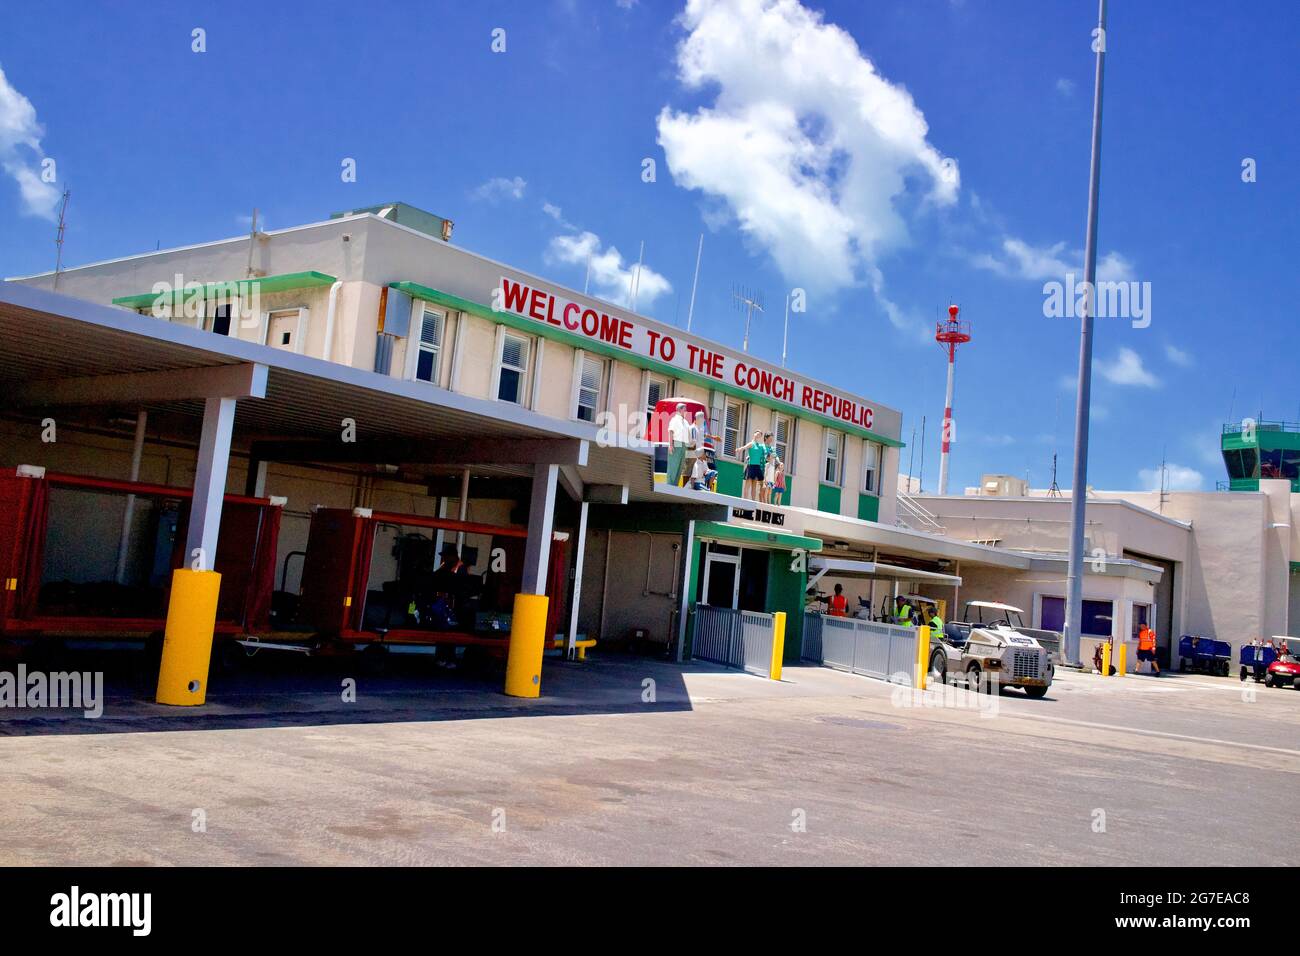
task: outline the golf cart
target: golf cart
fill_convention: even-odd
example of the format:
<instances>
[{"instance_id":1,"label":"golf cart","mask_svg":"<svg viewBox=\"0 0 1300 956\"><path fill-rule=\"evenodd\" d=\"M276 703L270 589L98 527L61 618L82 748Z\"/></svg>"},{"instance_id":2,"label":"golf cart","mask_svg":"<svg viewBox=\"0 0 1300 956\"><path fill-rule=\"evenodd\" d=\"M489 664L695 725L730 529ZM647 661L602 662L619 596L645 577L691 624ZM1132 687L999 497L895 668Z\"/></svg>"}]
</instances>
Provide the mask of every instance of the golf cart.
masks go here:
<instances>
[{"instance_id":1,"label":"golf cart","mask_svg":"<svg viewBox=\"0 0 1300 956\"><path fill-rule=\"evenodd\" d=\"M932 681L941 682L965 680L970 690L989 692L1005 686L1020 687L1032 698L1044 697L1054 677L1054 669L1049 652L1033 637L1023 633L1022 609L996 602L970 601L965 606L963 622L948 622L942 635L931 634L930 676Z\"/></svg>"}]
</instances>

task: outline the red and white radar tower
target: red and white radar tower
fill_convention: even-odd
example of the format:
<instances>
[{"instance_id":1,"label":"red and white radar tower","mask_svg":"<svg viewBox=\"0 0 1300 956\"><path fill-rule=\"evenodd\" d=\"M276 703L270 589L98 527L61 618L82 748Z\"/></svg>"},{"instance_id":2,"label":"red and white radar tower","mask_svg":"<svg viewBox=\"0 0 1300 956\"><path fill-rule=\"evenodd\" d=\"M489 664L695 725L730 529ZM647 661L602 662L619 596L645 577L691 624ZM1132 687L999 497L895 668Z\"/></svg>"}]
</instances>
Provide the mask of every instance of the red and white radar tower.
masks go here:
<instances>
[{"instance_id":1,"label":"red and white radar tower","mask_svg":"<svg viewBox=\"0 0 1300 956\"><path fill-rule=\"evenodd\" d=\"M971 338L969 324L958 320L959 307L951 304L948 309L948 320L937 322L935 338L942 348L946 346L948 357L947 379L941 449L941 458L938 494L943 495L947 494L950 446L953 435L952 414L954 384L955 354L957 345L969 342Z\"/></svg>"}]
</instances>

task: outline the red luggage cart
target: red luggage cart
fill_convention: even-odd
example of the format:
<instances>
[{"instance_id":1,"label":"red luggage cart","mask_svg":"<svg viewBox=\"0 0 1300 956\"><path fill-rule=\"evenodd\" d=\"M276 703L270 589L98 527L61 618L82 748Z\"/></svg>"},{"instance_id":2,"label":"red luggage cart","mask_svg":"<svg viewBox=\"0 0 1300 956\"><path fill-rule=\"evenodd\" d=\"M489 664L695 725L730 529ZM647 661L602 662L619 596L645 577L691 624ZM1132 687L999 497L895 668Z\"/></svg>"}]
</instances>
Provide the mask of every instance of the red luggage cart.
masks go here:
<instances>
[{"instance_id":1,"label":"red luggage cart","mask_svg":"<svg viewBox=\"0 0 1300 956\"><path fill-rule=\"evenodd\" d=\"M157 635L164 630L172 570L185 564L184 546L192 490L154 484L51 473L25 466L0 472L0 637L34 639L43 635L109 639ZM225 495L214 570L222 573L215 633L228 636L267 626L283 500ZM133 495L150 538L136 541L133 583L120 583L115 576L121 521L114 500ZM66 537L76 536L78 544L73 560L63 563L64 553L51 548L49 538L52 524ZM78 568L77 581L58 576L68 566ZM96 547L97 535L107 547Z\"/></svg>"}]
</instances>

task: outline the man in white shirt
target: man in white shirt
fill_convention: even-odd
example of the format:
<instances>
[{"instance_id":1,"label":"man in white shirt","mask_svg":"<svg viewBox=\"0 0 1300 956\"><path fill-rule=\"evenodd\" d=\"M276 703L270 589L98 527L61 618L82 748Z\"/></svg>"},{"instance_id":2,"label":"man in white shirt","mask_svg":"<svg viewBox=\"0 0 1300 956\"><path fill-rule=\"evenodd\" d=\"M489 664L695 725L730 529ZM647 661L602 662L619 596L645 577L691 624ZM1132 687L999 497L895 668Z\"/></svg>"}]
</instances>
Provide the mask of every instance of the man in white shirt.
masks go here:
<instances>
[{"instance_id":1,"label":"man in white shirt","mask_svg":"<svg viewBox=\"0 0 1300 956\"><path fill-rule=\"evenodd\" d=\"M674 413L668 424L669 440L669 451L667 480L674 485L680 485L686 450L691 441L691 425L686 416L686 406L682 403L678 403Z\"/></svg>"}]
</instances>

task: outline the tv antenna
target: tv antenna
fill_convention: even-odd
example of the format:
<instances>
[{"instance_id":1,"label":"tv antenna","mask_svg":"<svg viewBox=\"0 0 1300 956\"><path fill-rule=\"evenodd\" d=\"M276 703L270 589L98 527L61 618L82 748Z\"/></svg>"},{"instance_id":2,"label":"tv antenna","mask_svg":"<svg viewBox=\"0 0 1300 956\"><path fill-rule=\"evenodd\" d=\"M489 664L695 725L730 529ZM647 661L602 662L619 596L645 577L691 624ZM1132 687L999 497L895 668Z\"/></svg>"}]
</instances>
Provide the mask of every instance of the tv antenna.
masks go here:
<instances>
[{"instance_id":1,"label":"tv antenna","mask_svg":"<svg viewBox=\"0 0 1300 956\"><path fill-rule=\"evenodd\" d=\"M70 196L70 189L65 189L62 198L56 236L56 268L54 272L52 289L57 290L62 266L62 251L64 240L66 221L66 211Z\"/></svg>"},{"instance_id":2,"label":"tv antenna","mask_svg":"<svg viewBox=\"0 0 1300 956\"><path fill-rule=\"evenodd\" d=\"M1056 498L1062 497L1061 491L1057 479L1057 454L1053 453L1052 460L1051 483L1047 493L1047 497Z\"/></svg>"},{"instance_id":3,"label":"tv antenna","mask_svg":"<svg viewBox=\"0 0 1300 956\"><path fill-rule=\"evenodd\" d=\"M746 319L745 332L742 350L747 353L752 319L754 311L764 312L762 293L752 293L745 287L733 287L732 295L738 309L744 307L746 311Z\"/></svg>"}]
</instances>

